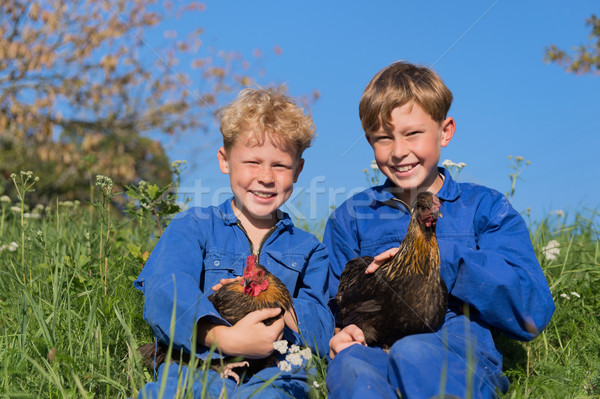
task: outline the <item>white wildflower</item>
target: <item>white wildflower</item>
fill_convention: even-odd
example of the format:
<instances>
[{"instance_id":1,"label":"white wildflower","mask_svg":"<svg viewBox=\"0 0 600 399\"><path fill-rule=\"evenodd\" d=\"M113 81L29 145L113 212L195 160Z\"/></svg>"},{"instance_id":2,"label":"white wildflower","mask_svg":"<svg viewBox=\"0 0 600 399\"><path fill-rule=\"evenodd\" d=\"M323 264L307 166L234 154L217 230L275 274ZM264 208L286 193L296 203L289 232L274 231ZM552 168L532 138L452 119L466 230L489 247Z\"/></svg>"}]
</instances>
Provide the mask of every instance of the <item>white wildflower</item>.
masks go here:
<instances>
[{"instance_id":1,"label":"white wildflower","mask_svg":"<svg viewBox=\"0 0 600 399\"><path fill-rule=\"evenodd\" d=\"M462 162L461 162L457 164L458 169L459 168L463 168L467 166L466 163Z\"/></svg>"},{"instance_id":2,"label":"white wildflower","mask_svg":"<svg viewBox=\"0 0 600 399\"><path fill-rule=\"evenodd\" d=\"M570 298L568 294L564 293L560 294L561 297L566 299L569 300Z\"/></svg>"},{"instance_id":3,"label":"white wildflower","mask_svg":"<svg viewBox=\"0 0 600 399\"><path fill-rule=\"evenodd\" d=\"M310 348L309 347L305 347L307 348L303 349L299 352L302 357L307 360L311 359L312 357L312 352Z\"/></svg>"},{"instance_id":4,"label":"white wildflower","mask_svg":"<svg viewBox=\"0 0 600 399\"><path fill-rule=\"evenodd\" d=\"M38 230L37 232L37 236L42 237L43 233L41 230Z\"/></svg>"},{"instance_id":5,"label":"white wildflower","mask_svg":"<svg viewBox=\"0 0 600 399\"><path fill-rule=\"evenodd\" d=\"M298 345L292 344L289 351L291 352L289 353L295 353L299 352L300 348Z\"/></svg>"},{"instance_id":6,"label":"white wildflower","mask_svg":"<svg viewBox=\"0 0 600 399\"><path fill-rule=\"evenodd\" d=\"M111 192L114 187L114 183L112 179L106 176L102 175L97 175L96 178L96 186L98 186L102 188L107 192Z\"/></svg>"},{"instance_id":7,"label":"white wildflower","mask_svg":"<svg viewBox=\"0 0 600 399\"><path fill-rule=\"evenodd\" d=\"M279 362L279 367L281 371L287 372L291 372L291 364L284 360Z\"/></svg>"},{"instance_id":8,"label":"white wildflower","mask_svg":"<svg viewBox=\"0 0 600 399\"><path fill-rule=\"evenodd\" d=\"M450 159L446 159L442 162L442 166L447 169L451 167L452 166L456 166L456 164L452 161Z\"/></svg>"},{"instance_id":9,"label":"white wildflower","mask_svg":"<svg viewBox=\"0 0 600 399\"><path fill-rule=\"evenodd\" d=\"M17 206L11 206L10 210L14 212L21 212L21 208Z\"/></svg>"},{"instance_id":10,"label":"white wildflower","mask_svg":"<svg viewBox=\"0 0 600 399\"><path fill-rule=\"evenodd\" d=\"M28 213L24 213L23 216L25 218L30 218L37 219L41 217L40 214L36 213L32 213L26 212Z\"/></svg>"},{"instance_id":11,"label":"white wildflower","mask_svg":"<svg viewBox=\"0 0 600 399\"><path fill-rule=\"evenodd\" d=\"M297 353L290 353L286 355L286 361L295 366L302 366L303 362L303 358L299 352L295 352Z\"/></svg>"},{"instance_id":12,"label":"white wildflower","mask_svg":"<svg viewBox=\"0 0 600 399\"><path fill-rule=\"evenodd\" d=\"M90 234L89 232L85 232L84 235L86 239L86 240L90 240Z\"/></svg>"},{"instance_id":13,"label":"white wildflower","mask_svg":"<svg viewBox=\"0 0 600 399\"><path fill-rule=\"evenodd\" d=\"M542 253L546 259L550 260L554 260L557 259L557 258L560 253L560 246L559 242L555 240L551 240L551 241L547 243L547 245L542 248Z\"/></svg>"},{"instance_id":14,"label":"white wildflower","mask_svg":"<svg viewBox=\"0 0 600 399\"><path fill-rule=\"evenodd\" d=\"M377 164L375 160L373 160L372 162L371 160L370 168L373 170L377 170L378 168Z\"/></svg>"},{"instance_id":15,"label":"white wildflower","mask_svg":"<svg viewBox=\"0 0 600 399\"><path fill-rule=\"evenodd\" d=\"M558 217L564 217L564 211L559 209L560 210L555 210L550 212L551 216L553 214L557 216Z\"/></svg>"},{"instance_id":16,"label":"white wildflower","mask_svg":"<svg viewBox=\"0 0 600 399\"><path fill-rule=\"evenodd\" d=\"M313 381L313 386L318 389L320 386L320 385L317 381Z\"/></svg>"},{"instance_id":17,"label":"white wildflower","mask_svg":"<svg viewBox=\"0 0 600 399\"><path fill-rule=\"evenodd\" d=\"M276 349L279 353L284 354L287 352L288 348L288 341L286 340L278 340L280 341L275 341L273 344L275 351Z\"/></svg>"},{"instance_id":18,"label":"white wildflower","mask_svg":"<svg viewBox=\"0 0 600 399\"><path fill-rule=\"evenodd\" d=\"M9 203L11 202L10 196L9 198L7 195L4 195L0 197L0 202Z\"/></svg>"},{"instance_id":19,"label":"white wildflower","mask_svg":"<svg viewBox=\"0 0 600 399\"><path fill-rule=\"evenodd\" d=\"M58 205L68 207L73 207L73 205L74 205L72 201L62 201L58 203L60 204Z\"/></svg>"},{"instance_id":20,"label":"white wildflower","mask_svg":"<svg viewBox=\"0 0 600 399\"><path fill-rule=\"evenodd\" d=\"M578 298L581 298L580 294L579 294L576 292L571 292L571 296L572 295Z\"/></svg>"},{"instance_id":21,"label":"white wildflower","mask_svg":"<svg viewBox=\"0 0 600 399\"><path fill-rule=\"evenodd\" d=\"M18 243L17 243L13 241L7 247L7 249L11 252L15 252L18 248L19 247Z\"/></svg>"}]
</instances>

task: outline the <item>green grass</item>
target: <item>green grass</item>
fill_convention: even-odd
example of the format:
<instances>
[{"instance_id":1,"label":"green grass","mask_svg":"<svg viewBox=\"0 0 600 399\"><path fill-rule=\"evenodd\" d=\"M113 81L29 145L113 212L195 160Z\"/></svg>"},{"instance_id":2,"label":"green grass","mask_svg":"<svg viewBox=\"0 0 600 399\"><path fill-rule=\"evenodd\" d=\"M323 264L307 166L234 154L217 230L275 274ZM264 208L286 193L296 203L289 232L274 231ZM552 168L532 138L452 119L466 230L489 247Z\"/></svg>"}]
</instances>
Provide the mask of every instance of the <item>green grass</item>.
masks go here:
<instances>
[{"instance_id":1,"label":"green grass","mask_svg":"<svg viewBox=\"0 0 600 399\"><path fill-rule=\"evenodd\" d=\"M152 380L151 372L144 367L135 351L137 345L152 341L152 332L142 318L143 296L131 285L143 265L145 251L151 251L156 242L156 223L132 217L109 216L105 207L82 204L69 206L57 205L39 212L40 218L25 218L21 225L21 214L10 209L14 204L2 202L0 237L0 323L0 398L120 398L135 397L143 384ZM589 212L568 219L551 216L532 226L533 241L553 294L557 308L549 327L534 341L526 343L500 338L497 343L505 355L505 370L511 381L511 387L505 398L563 398L600 397L600 267L600 251L596 226L598 213ZM543 248L556 239L560 253L551 261L542 255ZM312 392L316 398L323 392L324 364L319 362L317 382L320 389Z\"/></svg>"},{"instance_id":2,"label":"green grass","mask_svg":"<svg viewBox=\"0 0 600 399\"><path fill-rule=\"evenodd\" d=\"M577 214L573 218L550 216L532 228L533 242L554 298L556 310L548 327L532 342L526 343L500 338L498 344L505 357L504 368L511 381L511 387L505 398L567 398L600 397L600 302L600 245L597 228L598 213L589 211L587 215ZM555 259L549 259L541 253L551 240L557 241L560 252Z\"/></svg>"}]
</instances>

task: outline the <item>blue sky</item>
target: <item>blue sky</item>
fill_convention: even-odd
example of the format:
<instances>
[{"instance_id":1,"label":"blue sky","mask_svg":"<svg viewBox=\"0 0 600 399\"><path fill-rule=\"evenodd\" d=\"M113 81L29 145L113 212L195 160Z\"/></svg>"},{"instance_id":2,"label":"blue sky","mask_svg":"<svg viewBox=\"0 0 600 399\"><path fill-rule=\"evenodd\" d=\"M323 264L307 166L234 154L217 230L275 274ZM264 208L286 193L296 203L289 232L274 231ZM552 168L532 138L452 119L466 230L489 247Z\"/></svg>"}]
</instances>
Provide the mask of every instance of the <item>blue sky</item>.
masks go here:
<instances>
[{"instance_id":1,"label":"blue sky","mask_svg":"<svg viewBox=\"0 0 600 399\"><path fill-rule=\"evenodd\" d=\"M441 1L347 1L343 2L303 1L240 1L208 0L204 11L191 13L172 25L180 29L204 28L204 42L226 50L236 50L252 60L252 51L258 48L264 52L259 64L267 71L262 83L285 83L293 96L319 91L322 97L310 108L319 134L314 145L305 152L306 165L298 182L290 210L295 213L297 204L303 217L317 219L326 217L331 205L339 205L349 194L367 186L364 170L374 157L361 129L357 108L364 87L377 71L394 61L401 59L433 67L441 76L455 96L449 115L456 119L457 131L449 146L442 150L442 158L467 163L458 180L480 183L506 193L510 188L508 155L522 156L531 162L517 184L514 205L520 212L529 207L535 220L557 209L570 213L599 207L600 190L595 178L600 138L598 119L600 115L600 76L568 74L557 65L543 63L544 48L552 43L566 50L587 41L589 30L584 21L593 13L600 14L600 4L597 0L561 1L470 0L457 2ZM207 135L188 136L169 148L171 159L187 159L193 165L183 177L183 190L195 194L194 204L203 206L223 200L228 187L228 177L221 174L216 161L219 133L215 126ZM274 46L281 46L282 54L278 56L273 53ZM190 151L201 145L206 149Z\"/></svg>"}]
</instances>

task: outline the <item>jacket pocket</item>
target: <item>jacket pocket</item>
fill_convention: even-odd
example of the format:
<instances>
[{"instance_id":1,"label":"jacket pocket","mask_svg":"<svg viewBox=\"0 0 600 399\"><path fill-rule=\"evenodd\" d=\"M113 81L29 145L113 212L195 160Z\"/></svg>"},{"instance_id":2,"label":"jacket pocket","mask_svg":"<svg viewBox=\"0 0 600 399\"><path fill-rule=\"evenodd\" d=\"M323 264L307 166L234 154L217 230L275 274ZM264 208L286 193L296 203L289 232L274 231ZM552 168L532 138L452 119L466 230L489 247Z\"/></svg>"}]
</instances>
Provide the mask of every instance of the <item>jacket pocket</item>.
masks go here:
<instances>
[{"instance_id":1,"label":"jacket pocket","mask_svg":"<svg viewBox=\"0 0 600 399\"><path fill-rule=\"evenodd\" d=\"M293 297L295 297L301 285L301 275L306 263L306 259L304 254L284 254L277 252L269 251L266 256L261 257L260 262L273 274L280 279L290 292Z\"/></svg>"},{"instance_id":2,"label":"jacket pocket","mask_svg":"<svg viewBox=\"0 0 600 399\"><path fill-rule=\"evenodd\" d=\"M211 289L215 285L222 279L234 278L242 275L244 266L244 260L242 256L234 256L218 250L209 250L204 260L203 268L200 279L200 289L204 292Z\"/></svg>"}]
</instances>

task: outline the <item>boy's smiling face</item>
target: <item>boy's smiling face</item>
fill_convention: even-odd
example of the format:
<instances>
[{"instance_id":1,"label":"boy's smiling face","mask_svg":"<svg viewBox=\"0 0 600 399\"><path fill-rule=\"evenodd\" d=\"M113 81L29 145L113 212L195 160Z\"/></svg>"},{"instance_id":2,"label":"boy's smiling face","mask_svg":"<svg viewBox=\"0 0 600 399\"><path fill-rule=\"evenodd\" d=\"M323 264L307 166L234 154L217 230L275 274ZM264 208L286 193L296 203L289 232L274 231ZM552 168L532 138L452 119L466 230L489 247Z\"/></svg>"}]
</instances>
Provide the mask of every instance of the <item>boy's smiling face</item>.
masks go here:
<instances>
[{"instance_id":1,"label":"boy's smiling face","mask_svg":"<svg viewBox=\"0 0 600 399\"><path fill-rule=\"evenodd\" d=\"M258 144L247 134L242 134L227 152L222 146L218 152L219 165L222 172L230 175L230 182L234 197L234 208L238 217L244 226L249 223L258 228L272 227L276 222L276 211L287 201L293 190L293 185L297 180L303 166L303 159L297 159L294 153L274 142L267 133L263 144Z\"/></svg>"},{"instance_id":2,"label":"boy's smiling face","mask_svg":"<svg viewBox=\"0 0 600 399\"><path fill-rule=\"evenodd\" d=\"M455 129L455 124L453 118L448 118L440 123L436 122L416 103L410 102L395 108L391 112L391 126L387 127L383 125L376 131L367 134L367 138L374 151L375 160L380 170L401 190L397 197L410 205L418 192L423 191L429 191L435 194L441 188L443 181L439 176L437 168L440 157L441 147L445 147L453 136Z\"/></svg>"}]
</instances>

